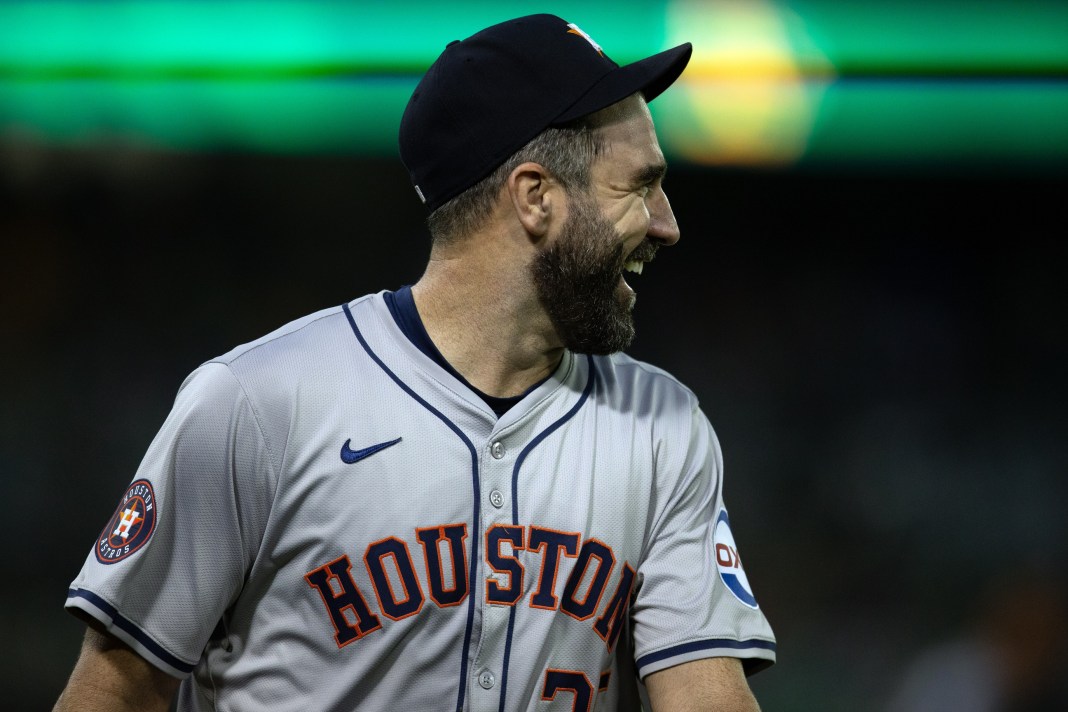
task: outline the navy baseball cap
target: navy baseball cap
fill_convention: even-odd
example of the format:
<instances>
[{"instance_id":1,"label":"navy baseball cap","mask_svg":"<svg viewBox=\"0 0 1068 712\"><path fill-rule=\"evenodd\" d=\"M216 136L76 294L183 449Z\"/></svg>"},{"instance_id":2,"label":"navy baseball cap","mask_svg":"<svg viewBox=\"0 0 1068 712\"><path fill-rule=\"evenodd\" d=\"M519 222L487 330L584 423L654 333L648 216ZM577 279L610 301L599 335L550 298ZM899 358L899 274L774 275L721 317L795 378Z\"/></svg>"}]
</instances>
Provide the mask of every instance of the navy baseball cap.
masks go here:
<instances>
[{"instance_id":1,"label":"navy baseball cap","mask_svg":"<svg viewBox=\"0 0 1068 712\"><path fill-rule=\"evenodd\" d=\"M516 151L548 127L562 125L609 106L639 91L650 102L676 80L688 62L693 48L689 42L620 68L583 30L554 15L540 14L513 19L487 28L466 39L449 43L418 84L403 114L399 134L400 156L420 197L431 212L487 176Z\"/></svg>"}]
</instances>

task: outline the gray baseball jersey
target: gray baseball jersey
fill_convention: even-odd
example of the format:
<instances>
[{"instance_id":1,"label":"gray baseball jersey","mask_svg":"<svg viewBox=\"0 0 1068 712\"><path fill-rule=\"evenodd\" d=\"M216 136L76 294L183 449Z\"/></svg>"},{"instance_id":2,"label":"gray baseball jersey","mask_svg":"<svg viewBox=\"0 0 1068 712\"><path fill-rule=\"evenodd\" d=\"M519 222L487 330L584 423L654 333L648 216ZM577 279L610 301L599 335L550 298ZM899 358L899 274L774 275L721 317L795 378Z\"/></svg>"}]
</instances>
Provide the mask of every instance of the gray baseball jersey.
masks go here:
<instances>
[{"instance_id":1,"label":"gray baseball jersey","mask_svg":"<svg viewBox=\"0 0 1068 712\"><path fill-rule=\"evenodd\" d=\"M752 670L774 661L775 639L743 572L722 499L722 461L715 436L694 395L667 373L623 355L592 357L567 353L554 373L499 419L477 395L406 339L380 293L314 314L203 365L186 380L164 425L70 590L66 606L92 616L157 667L183 679L181 710L628 710L639 708L637 677L689 660L714 656L738 657Z\"/></svg>"}]
</instances>

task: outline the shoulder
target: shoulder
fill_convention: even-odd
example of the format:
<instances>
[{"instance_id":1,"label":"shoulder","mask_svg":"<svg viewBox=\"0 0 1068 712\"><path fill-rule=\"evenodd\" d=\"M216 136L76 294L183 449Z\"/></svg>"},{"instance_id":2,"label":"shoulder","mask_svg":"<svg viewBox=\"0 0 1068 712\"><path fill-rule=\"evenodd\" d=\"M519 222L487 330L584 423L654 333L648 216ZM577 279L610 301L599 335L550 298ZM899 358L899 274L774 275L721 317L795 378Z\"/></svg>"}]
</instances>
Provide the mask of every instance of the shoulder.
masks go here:
<instances>
[{"instance_id":1,"label":"shoulder","mask_svg":"<svg viewBox=\"0 0 1068 712\"><path fill-rule=\"evenodd\" d=\"M655 409L656 415L678 410L682 413L692 413L698 409L699 403L696 395L669 372L623 353L594 357L594 375L600 395L612 404L625 410L634 409L640 411Z\"/></svg>"},{"instance_id":2,"label":"shoulder","mask_svg":"<svg viewBox=\"0 0 1068 712\"><path fill-rule=\"evenodd\" d=\"M364 311L378 295L367 295L345 305L323 309L290 322L259 338L239 346L202 364L188 376L180 389L187 399L219 403L220 398L246 399L256 412L266 416L289 416L292 403L298 400L315 401L324 389L344 388L359 376L359 369L353 367L352 356L356 343L345 307L354 312Z\"/></svg>"},{"instance_id":3,"label":"shoulder","mask_svg":"<svg viewBox=\"0 0 1068 712\"><path fill-rule=\"evenodd\" d=\"M201 368L213 364L225 366L244 387L256 390L263 386L269 390L272 386L328 375L331 365L343 361L355 343L352 329L346 309L355 314L372 310L374 300L382 301L380 295L372 294L361 297L347 304L326 308L294 320L250 342L237 346L229 351L207 361Z\"/></svg>"},{"instance_id":4,"label":"shoulder","mask_svg":"<svg viewBox=\"0 0 1068 712\"><path fill-rule=\"evenodd\" d=\"M610 413L611 427L629 431L636 440L640 433L646 433L653 449L654 461L658 471L678 473L696 472L709 464L718 470L721 465L718 439L694 392L667 371L624 354L594 358L594 370L596 401L600 411Z\"/></svg>"},{"instance_id":5,"label":"shoulder","mask_svg":"<svg viewBox=\"0 0 1068 712\"><path fill-rule=\"evenodd\" d=\"M236 369L244 369L265 362L283 365L287 357L313 355L318 351L340 346L339 339L351 339L352 334L343 306L335 306L317 311L292 321L250 342L237 346L229 351L210 360L209 363L224 364ZM351 309L360 309L377 295L368 295L348 304Z\"/></svg>"}]
</instances>

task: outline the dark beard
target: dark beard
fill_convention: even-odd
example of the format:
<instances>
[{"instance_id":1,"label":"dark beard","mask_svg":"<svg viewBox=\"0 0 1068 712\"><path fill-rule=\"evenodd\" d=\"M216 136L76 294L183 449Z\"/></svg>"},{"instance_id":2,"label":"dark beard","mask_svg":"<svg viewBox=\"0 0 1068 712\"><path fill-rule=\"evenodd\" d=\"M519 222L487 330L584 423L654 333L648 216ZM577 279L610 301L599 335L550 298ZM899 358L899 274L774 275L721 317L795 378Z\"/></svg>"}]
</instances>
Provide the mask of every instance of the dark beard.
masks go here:
<instances>
[{"instance_id":1,"label":"dark beard","mask_svg":"<svg viewBox=\"0 0 1068 712\"><path fill-rule=\"evenodd\" d=\"M601 355L611 354L626 349L633 341L635 330L632 317L633 299L623 296L619 289L620 274L624 261L622 238L589 198L580 195L573 198L561 238L534 259L531 269L538 296L564 345L574 352ZM650 256L655 250L653 243L643 243L636 251Z\"/></svg>"}]
</instances>

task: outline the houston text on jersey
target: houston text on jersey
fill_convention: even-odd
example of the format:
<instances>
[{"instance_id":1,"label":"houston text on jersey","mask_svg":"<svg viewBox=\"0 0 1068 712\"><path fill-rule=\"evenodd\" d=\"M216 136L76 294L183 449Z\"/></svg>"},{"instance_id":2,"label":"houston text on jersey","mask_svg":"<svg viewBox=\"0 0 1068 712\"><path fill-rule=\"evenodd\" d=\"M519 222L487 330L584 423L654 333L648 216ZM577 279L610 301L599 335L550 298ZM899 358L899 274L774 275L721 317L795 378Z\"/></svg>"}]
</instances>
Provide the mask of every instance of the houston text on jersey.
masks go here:
<instances>
[{"instance_id":1,"label":"houston text on jersey","mask_svg":"<svg viewBox=\"0 0 1068 712\"><path fill-rule=\"evenodd\" d=\"M526 603L530 608L562 612L581 622L601 612L591 627L611 651L621 631L634 578L634 569L623 561L614 591L604 608L600 606L617 563L611 546L593 537L583 541L579 532L563 532L536 526L494 525L484 533L486 563L492 572L486 581L486 601L492 605L515 606L524 598L524 578L529 572L537 582ZM422 591L408 541L392 536L369 544L362 558L380 614L396 622L419 613L428 597L438 607L457 606L466 599L470 589L467 573L467 525L458 523L415 529L430 591ZM346 554L305 574L308 585L318 591L334 629L336 643L341 648L383 627L380 619L351 574L353 562ZM561 557L577 559L561 592L557 595L557 576ZM536 554L537 570L528 572L517 554L524 551ZM443 561L443 547L448 553L448 562Z\"/></svg>"}]
</instances>

